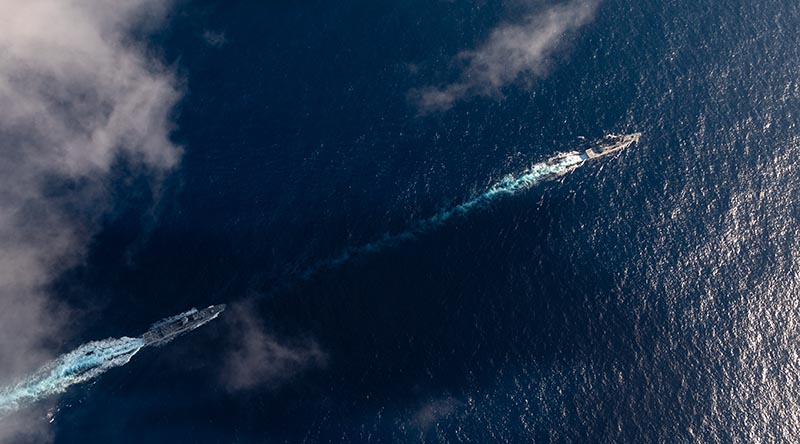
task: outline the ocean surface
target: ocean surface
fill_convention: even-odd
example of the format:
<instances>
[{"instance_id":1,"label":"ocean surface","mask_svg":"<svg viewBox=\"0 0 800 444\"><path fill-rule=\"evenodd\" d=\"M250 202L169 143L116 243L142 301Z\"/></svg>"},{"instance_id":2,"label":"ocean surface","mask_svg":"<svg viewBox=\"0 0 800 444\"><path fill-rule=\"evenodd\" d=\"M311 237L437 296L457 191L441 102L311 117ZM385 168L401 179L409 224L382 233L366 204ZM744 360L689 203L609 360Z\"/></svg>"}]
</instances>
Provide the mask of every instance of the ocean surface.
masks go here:
<instances>
[{"instance_id":1,"label":"ocean surface","mask_svg":"<svg viewBox=\"0 0 800 444\"><path fill-rule=\"evenodd\" d=\"M800 436L799 315L800 305L800 128L800 5L795 1L603 0L593 20L569 36L542 78L508 85L501 96L464 99L447 111L420 115L409 95L415 88L448 83L460 74L452 56L485 40L493 27L519 13L516 2L343 0L336 2L187 1L147 43L182 78L183 97L175 111L174 139L185 148L180 166L165 179L155 200L136 180L115 184L115 208L107 215L84 263L60 278L53 290L84 315L70 346L104 338L138 335L152 322L190 308L225 302L252 310L266 334L288 344L314 343L325 358L263 384L234 390L220 382L232 340L226 316L161 348L142 349L131 362L61 396L52 426L55 443L428 443L793 442ZM497 181L545 159L611 133L643 132L639 144L479 209L400 243L325 268L317 265L477 196Z\"/></svg>"}]
</instances>

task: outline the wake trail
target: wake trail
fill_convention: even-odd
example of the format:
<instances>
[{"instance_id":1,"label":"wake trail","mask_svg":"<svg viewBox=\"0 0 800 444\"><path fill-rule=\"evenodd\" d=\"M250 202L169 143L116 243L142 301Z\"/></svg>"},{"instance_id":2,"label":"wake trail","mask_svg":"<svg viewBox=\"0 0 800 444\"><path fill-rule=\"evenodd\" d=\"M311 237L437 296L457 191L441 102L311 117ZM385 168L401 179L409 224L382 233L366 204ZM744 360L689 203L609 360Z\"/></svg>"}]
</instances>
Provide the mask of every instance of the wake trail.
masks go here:
<instances>
[{"instance_id":1,"label":"wake trail","mask_svg":"<svg viewBox=\"0 0 800 444\"><path fill-rule=\"evenodd\" d=\"M377 240L369 243L347 248L339 255L316 263L299 275L302 280L307 280L322 270L339 267L357 256L379 252L387 248L415 238L419 235L443 225L455 217L465 215L472 211L486 207L500 197L514 195L529 189L543 181L567 174L582 165L586 161L616 153L638 142L642 135L641 131L627 134L608 134L601 139L594 141L585 149L558 154L545 161L535 164L518 175L510 175L493 185L486 191L458 205L443 209L431 217L414 222L408 229L398 233L387 233Z\"/></svg>"},{"instance_id":2,"label":"wake trail","mask_svg":"<svg viewBox=\"0 0 800 444\"><path fill-rule=\"evenodd\" d=\"M414 239L418 236L443 225L455 217L462 216L472 211L486 207L500 197L514 195L529 189L543 181L564 175L579 167L591 156L581 150L558 154L548 160L535 164L520 174L508 176L493 185L486 191L460 204L443 209L431 217L414 222L410 227L400 233L387 233L377 240L363 245L348 248L336 257L319 262L308 269L302 274L302 279L307 280L320 271L341 266L355 257L379 252L385 249Z\"/></svg>"},{"instance_id":3,"label":"wake trail","mask_svg":"<svg viewBox=\"0 0 800 444\"><path fill-rule=\"evenodd\" d=\"M174 316L167 317L155 323L140 337L129 337L113 338L86 343L46 364L34 373L10 386L0 389L0 419L7 415L41 399L63 393L70 387L96 378L113 368L127 364L135 354L145 347L159 347L186 333L194 330L217 318L226 306L221 304L210 306L202 310L192 309Z\"/></svg>"},{"instance_id":4,"label":"wake trail","mask_svg":"<svg viewBox=\"0 0 800 444\"><path fill-rule=\"evenodd\" d=\"M0 391L0 417L4 416L40 399L65 392L70 386L96 378L110 369L127 364L130 360L145 344L143 339L123 337L90 342L80 346L74 350L59 357L44 366L40 370L21 381Z\"/></svg>"}]
</instances>

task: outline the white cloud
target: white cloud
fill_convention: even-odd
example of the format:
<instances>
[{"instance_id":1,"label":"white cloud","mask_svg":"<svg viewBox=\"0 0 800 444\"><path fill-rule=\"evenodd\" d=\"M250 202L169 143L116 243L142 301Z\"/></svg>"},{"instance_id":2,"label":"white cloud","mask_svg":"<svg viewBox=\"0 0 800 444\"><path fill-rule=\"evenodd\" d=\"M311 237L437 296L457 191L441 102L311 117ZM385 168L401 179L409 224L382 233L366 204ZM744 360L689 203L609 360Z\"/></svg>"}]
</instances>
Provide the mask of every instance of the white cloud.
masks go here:
<instances>
[{"instance_id":1,"label":"white cloud","mask_svg":"<svg viewBox=\"0 0 800 444\"><path fill-rule=\"evenodd\" d=\"M108 208L108 176L114 162L122 157L139 166L139 171L159 175L176 165L182 151L169 140L171 110L179 96L173 75L130 38L132 33L158 24L167 2L152 0L0 0L0 386L39 365L54 352L52 344L56 343L69 311L46 292L50 281L81 258L103 212ZM12 427L0 424L0 442L9 442L2 432Z\"/></svg>"},{"instance_id":2,"label":"white cloud","mask_svg":"<svg viewBox=\"0 0 800 444\"><path fill-rule=\"evenodd\" d=\"M569 2L549 7L529 14L520 23L503 23L491 32L487 40L475 49L461 52L456 58L465 62L465 67L459 79L453 83L439 87L428 87L412 91L421 112L442 111L449 109L459 100L473 96L495 96L500 95L504 86L523 77L528 79L539 78L545 75L553 55L559 48L569 33L573 32L593 20L597 0L573 0Z\"/></svg>"},{"instance_id":3,"label":"white cloud","mask_svg":"<svg viewBox=\"0 0 800 444\"><path fill-rule=\"evenodd\" d=\"M50 422L47 414L41 406L34 406L25 410L3 418L0 422L0 442L7 443L45 443L52 441L52 430L45 426Z\"/></svg>"}]
</instances>

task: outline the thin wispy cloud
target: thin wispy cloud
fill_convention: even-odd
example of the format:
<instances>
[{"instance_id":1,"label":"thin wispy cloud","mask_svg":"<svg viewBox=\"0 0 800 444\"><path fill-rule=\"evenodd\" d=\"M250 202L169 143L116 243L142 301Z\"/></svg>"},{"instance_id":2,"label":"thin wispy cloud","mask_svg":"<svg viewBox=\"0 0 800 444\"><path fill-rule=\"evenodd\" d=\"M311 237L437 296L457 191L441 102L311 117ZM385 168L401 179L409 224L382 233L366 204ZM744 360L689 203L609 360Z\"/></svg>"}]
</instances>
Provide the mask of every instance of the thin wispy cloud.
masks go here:
<instances>
[{"instance_id":1,"label":"thin wispy cloud","mask_svg":"<svg viewBox=\"0 0 800 444\"><path fill-rule=\"evenodd\" d=\"M463 51L454 58L465 66L458 80L443 86L431 86L412 91L412 95L422 113L448 110L458 101L475 96L501 96L504 86L519 80L530 80L542 77L548 72L554 53L560 49L570 35L593 19L597 5L597 0L574 0L531 12L520 21L503 23L493 30L487 39L475 49Z\"/></svg>"},{"instance_id":2,"label":"thin wispy cloud","mask_svg":"<svg viewBox=\"0 0 800 444\"><path fill-rule=\"evenodd\" d=\"M206 30L202 35L204 41L210 46L216 48L221 48L227 44L228 42L227 38L224 32L218 31Z\"/></svg>"},{"instance_id":3,"label":"thin wispy cloud","mask_svg":"<svg viewBox=\"0 0 800 444\"><path fill-rule=\"evenodd\" d=\"M436 398L428 400L418 407L412 416L410 425L422 432L425 432L440 421L445 419L451 416L463 407L464 403L456 398L450 396L442 398Z\"/></svg>"},{"instance_id":4,"label":"thin wispy cloud","mask_svg":"<svg viewBox=\"0 0 800 444\"><path fill-rule=\"evenodd\" d=\"M156 177L176 166L182 150L170 141L170 113L179 96L174 76L132 39L132 33L157 24L162 17L166 2L151 0L112 1L108 0L0 0L0 193L0 384L4 385L52 357L64 331L69 310L48 293L48 286L56 276L80 261L103 213L109 208L109 176L115 162L123 158L141 173ZM9 442L25 430L24 426L0 422L0 442Z\"/></svg>"},{"instance_id":5,"label":"thin wispy cloud","mask_svg":"<svg viewBox=\"0 0 800 444\"><path fill-rule=\"evenodd\" d=\"M275 386L285 382L305 370L326 365L327 356L313 339L287 341L281 340L268 333L252 302L243 302L235 305L229 309L230 313L226 314L226 319L231 329L231 339L232 343L226 356L222 376L223 383L229 389L233 391Z\"/></svg>"}]
</instances>

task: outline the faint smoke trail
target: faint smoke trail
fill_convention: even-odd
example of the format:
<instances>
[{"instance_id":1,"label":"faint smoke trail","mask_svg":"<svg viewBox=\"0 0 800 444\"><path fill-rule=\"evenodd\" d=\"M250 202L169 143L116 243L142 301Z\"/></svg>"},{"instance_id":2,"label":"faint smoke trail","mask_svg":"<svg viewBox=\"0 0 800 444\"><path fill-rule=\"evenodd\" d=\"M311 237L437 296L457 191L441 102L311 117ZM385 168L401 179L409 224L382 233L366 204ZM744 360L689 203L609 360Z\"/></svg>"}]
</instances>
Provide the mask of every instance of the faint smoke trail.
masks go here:
<instances>
[{"instance_id":1,"label":"faint smoke trail","mask_svg":"<svg viewBox=\"0 0 800 444\"><path fill-rule=\"evenodd\" d=\"M61 356L43 367L33 375L11 387L0 391L0 417L12 412L28 404L52 395L63 393L71 386L97 377L112 368L121 366L127 363L145 344L141 338L122 337L118 339L109 339L87 343L68 353Z\"/></svg>"}]
</instances>

